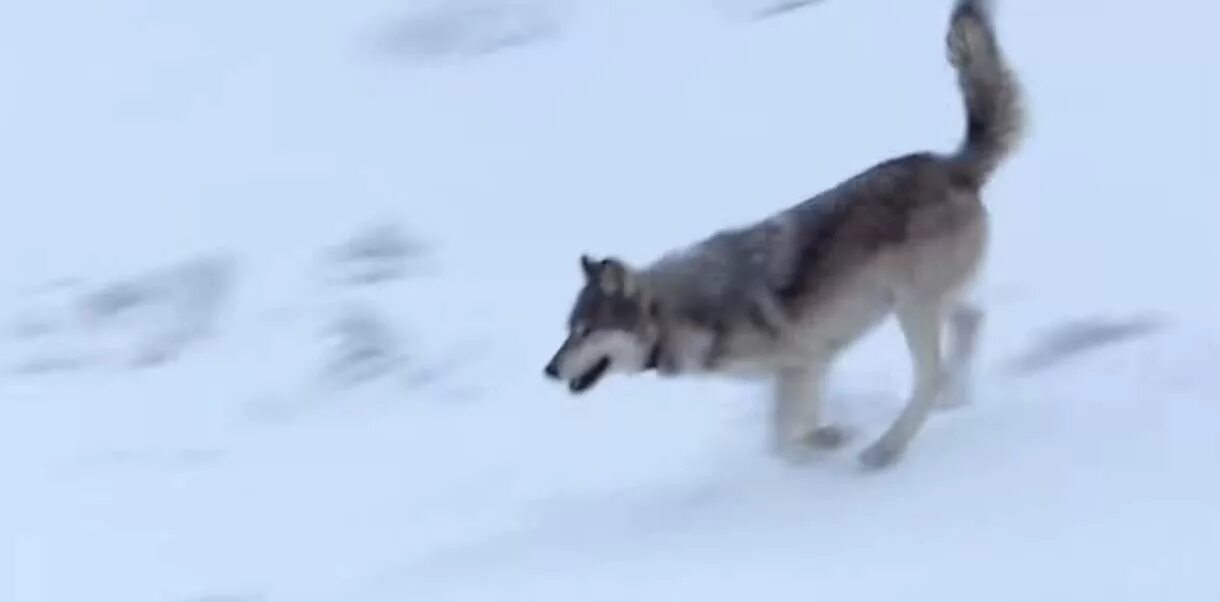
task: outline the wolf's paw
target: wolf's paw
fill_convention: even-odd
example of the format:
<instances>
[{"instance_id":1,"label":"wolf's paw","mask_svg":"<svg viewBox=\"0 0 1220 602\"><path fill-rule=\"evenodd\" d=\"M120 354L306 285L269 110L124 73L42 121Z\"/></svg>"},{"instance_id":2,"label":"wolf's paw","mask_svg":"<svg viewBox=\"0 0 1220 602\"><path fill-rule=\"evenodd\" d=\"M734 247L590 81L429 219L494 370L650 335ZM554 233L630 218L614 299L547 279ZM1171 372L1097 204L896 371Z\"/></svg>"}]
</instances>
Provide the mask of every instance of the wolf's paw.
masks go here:
<instances>
[{"instance_id":1,"label":"wolf's paw","mask_svg":"<svg viewBox=\"0 0 1220 602\"><path fill-rule=\"evenodd\" d=\"M882 440L872 445L863 451L859 456L859 461L863 468L867 470L880 470L891 466L897 462L903 454L904 449L887 441Z\"/></svg>"},{"instance_id":2,"label":"wolf's paw","mask_svg":"<svg viewBox=\"0 0 1220 602\"><path fill-rule=\"evenodd\" d=\"M817 449L800 441L795 440L791 440L786 442L774 444L772 450L773 455L785 463L794 466L802 466L810 464L817 459Z\"/></svg>"},{"instance_id":3,"label":"wolf's paw","mask_svg":"<svg viewBox=\"0 0 1220 602\"><path fill-rule=\"evenodd\" d=\"M934 407L935 410L944 412L956 410L964 408L970 405L970 396L962 391L950 389L938 399Z\"/></svg>"},{"instance_id":4,"label":"wolf's paw","mask_svg":"<svg viewBox=\"0 0 1220 602\"><path fill-rule=\"evenodd\" d=\"M840 448L850 441L852 434L849 430L839 426L822 426L814 430L804 438L805 443L813 448L821 450L835 450Z\"/></svg>"},{"instance_id":5,"label":"wolf's paw","mask_svg":"<svg viewBox=\"0 0 1220 602\"><path fill-rule=\"evenodd\" d=\"M938 411L947 411L959 409L970 405L972 396L971 384L964 374L954 375L948 379L941 394L938 398L934 407Z\"/></svg>"},{"instance_id":6,"label":"wolf's paw","mask_svg":"<svg viewBox=\"0 0 1220 602\"><path fill-rule=\"evenodd\" d=\"M827 452L840 448L851 440L852 433L847 429L836 426L824 426L802 435L793 434L781 437L773 444L772 453L787 463L794 465L803 465L808 464L816 460Z\"/></svg>"}]
</instances>

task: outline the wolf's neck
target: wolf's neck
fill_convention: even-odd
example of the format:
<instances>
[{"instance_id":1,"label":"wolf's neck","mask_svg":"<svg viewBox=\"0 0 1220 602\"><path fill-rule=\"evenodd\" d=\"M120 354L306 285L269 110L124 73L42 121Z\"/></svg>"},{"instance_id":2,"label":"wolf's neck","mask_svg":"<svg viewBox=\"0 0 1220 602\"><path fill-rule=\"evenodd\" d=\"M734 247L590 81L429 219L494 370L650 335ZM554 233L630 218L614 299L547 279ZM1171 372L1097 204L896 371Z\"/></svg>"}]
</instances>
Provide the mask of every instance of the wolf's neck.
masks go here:
<instances>
[{"instance_id":1,"label":"wolf's neck","mask_svg":"<svg viewBox=\"0 0 1220 602\"><path fill-rule=\"evenodd\" d=\"M706 320L706 310L716 306L723 291L722 280L723 274L711 273L697 262L697 250L684 250L666 254L641 270L640 276L644 285L671 317L699 323Z\"/></svg>"}]
</instances>

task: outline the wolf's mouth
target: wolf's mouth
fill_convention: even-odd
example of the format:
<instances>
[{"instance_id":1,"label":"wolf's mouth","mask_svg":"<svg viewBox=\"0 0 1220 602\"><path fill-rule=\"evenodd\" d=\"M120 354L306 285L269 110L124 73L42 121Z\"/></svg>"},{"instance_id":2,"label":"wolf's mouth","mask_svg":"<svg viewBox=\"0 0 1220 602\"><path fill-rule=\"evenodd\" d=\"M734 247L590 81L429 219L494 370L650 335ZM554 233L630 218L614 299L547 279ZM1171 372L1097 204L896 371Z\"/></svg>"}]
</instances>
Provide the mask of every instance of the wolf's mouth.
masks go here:
<instances>
[{"instance_id":1,"label":"wolf's mouth","mask_svg":"<svg viewBox=\"0 0 1220 602\"><path fill-rule=\"evenodd\" d=\"M571 392L576 393L584 392L598 382L603 375L607 372L611 362L609 357L603 357L588 370L581 375L569 382L569 388Z\"/></svg>"}]
</instances>

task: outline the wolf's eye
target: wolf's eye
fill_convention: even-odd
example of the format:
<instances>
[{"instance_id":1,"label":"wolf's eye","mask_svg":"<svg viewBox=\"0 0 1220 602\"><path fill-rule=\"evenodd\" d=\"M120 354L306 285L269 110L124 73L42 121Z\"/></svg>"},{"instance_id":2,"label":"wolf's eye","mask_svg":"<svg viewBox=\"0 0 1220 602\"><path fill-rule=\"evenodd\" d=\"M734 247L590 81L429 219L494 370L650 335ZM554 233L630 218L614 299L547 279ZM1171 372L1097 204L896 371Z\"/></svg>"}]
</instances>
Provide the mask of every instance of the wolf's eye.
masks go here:
<instances>
[{"instance_id":1,"label":"wolf's eye","mask_svg":"<svg viewBox=\"0 0 1220 602\"><path fill-rule=\"evenodd\" d=\"M573 336L577 338L584 338L589 334L591 329L589 327L586 323L579 323L573 326L572 331Z\"/></svg>"}]
</instances>

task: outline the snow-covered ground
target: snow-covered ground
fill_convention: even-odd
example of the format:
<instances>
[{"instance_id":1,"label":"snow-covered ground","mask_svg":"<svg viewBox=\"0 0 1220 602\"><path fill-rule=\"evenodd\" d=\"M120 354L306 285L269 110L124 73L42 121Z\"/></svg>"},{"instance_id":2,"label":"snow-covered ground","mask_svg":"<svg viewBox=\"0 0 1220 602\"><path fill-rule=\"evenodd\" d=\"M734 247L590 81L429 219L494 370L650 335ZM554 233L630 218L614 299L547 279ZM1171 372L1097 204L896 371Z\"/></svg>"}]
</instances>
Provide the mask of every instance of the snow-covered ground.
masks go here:
<instances>
[{"instance_id":1,"label":"snow-covered ground","mask_svg":"<svg viewBox=\"0 0 1220 602\"><path fill-rule=\"evenodd\" d=\"M580 399L541 377L579 278L578 253L618 253L634 261L793 203L892 153L953 146L963 126L959 100L941 45L950 2L677 0L386 0L165 2L64 0L5 4L0 19L0 601L19 602L736 601L771 595L816 600L1220 600L1220 242L1220 44L1213 32L1220 11L1204 0L1165 4L1093 0L1000 3L1000 35L1027 88L1033 129L1026 145L988 189L995 244L977 295L989 312L974 405L936 416L900 465L873 475L857 470L854 448L805 468L780 466L764 452L765 391L743 383L616 378ZM910 377L899 336L891 322L847 356L832 381L832 413L869 440L896 412Z\"/></svg>"}]
</instances>

